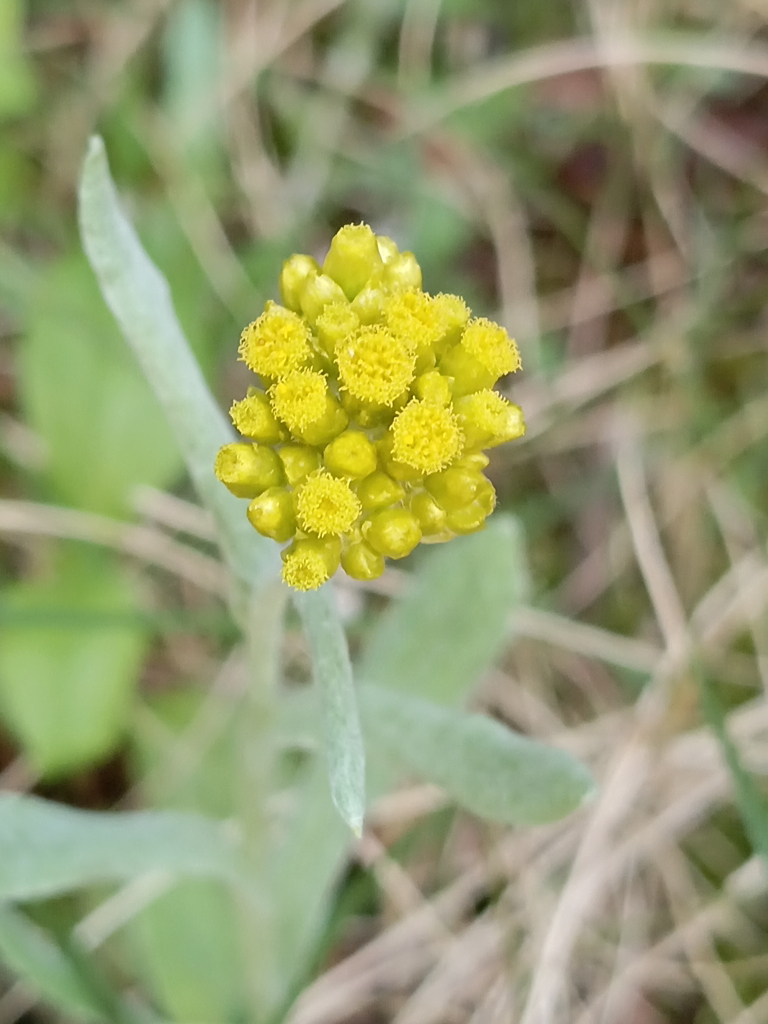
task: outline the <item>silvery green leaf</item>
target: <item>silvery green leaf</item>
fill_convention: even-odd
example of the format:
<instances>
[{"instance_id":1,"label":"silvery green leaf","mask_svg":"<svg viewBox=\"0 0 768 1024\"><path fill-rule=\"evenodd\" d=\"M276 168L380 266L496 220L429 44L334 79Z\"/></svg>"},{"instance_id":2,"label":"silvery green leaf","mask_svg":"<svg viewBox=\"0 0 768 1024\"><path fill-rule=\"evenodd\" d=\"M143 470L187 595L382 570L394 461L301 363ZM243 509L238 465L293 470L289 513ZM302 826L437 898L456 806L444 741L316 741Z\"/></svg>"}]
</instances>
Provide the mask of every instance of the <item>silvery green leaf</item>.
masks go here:
<instances>
[{"instance_id":1,"label":"silvery green leaf","mask_svg":"<svg viewBox=\"0 0 768 1024\"><path fill-rule=\"evenodd\" d=\"M241 878L236 842L224 824L199 815L168 811L112 813L83 811L38 798L14 793L0 793L0 900L21 900L39 899L97 883L129 879L151 871L164 871L173 876L215 877L235 881Z\"/></svg>"},{"instance_id":2,"label":"silvery green leaf","mask_svg":"<svg viewBox=\"0 0 768 1024\"><path fill-rule=\"evenodd\" d=\"M323 736L332 798L340 814L356 835L361 835L365 808L365 757L352 670L345 635L334 603L333 592L328 585L316 591L296 595L295 602L301 617L311 656L314 685L318 688L322 716Z\"/></svg>"},{"instance_id":3,"label":"silvery green leaf","mask_svg":"<svg viewBox=\"0 0 768 1024\"><path fill-rule=\"evenodd\" d=\"M243 503L228 492L212 474L217 449L234 438L228 422L212 397L175 314L167 282L145 252L131 223L123 212L110 174L102 138L94 136L90 141L82 169L79 190L79 222L84 249L97 278L104 297L163 408L200 497L214 515L225 555L235 576L251 584L276 565L276 549L272 543L258 536L246 520Z\"/></svg>"}]
</instances>

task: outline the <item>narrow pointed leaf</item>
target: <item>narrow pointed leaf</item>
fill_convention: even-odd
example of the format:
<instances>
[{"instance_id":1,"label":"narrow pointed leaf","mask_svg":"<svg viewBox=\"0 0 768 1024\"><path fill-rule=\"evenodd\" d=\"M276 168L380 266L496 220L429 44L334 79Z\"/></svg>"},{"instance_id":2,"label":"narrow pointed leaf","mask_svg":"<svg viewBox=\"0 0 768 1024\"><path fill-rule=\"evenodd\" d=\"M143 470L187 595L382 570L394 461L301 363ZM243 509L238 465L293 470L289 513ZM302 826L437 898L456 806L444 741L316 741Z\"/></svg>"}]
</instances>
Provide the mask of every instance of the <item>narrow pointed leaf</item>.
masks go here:
<instances>
[{"instance_id":1,"label":"narrow pointed leaf","mask_svg":"<svg viewBox=\"0 0 768 1024\"><path fill-rule=\"evenodd\" d=\"M0 961L16 975L33 991L55 1008L76 1019L99 1020L104 1018L103 1008L88 987L74 966L45 932L22 913L0 903Z\"/></svg>"},{"instance_id":2,"label":"narrow pointed leaf","mask_svg":"<svg viewBox=\"0 0 768 1024\"><path fill-rule=\"evenodd\" d=\"M145 252L134 229L122 211L108 165L103 141L96 135L90 140L81 175L79 191L79 219L83 245L108 305L165 412L198 493L217 521L223 548L235 575L250 583L275 564L274 545L258 536L247 523L242 503L226 491L213 475L212 468L217 449L234 438L228 422L212 397L175 314L167 282Z\"/></svg>"}]
</instances>

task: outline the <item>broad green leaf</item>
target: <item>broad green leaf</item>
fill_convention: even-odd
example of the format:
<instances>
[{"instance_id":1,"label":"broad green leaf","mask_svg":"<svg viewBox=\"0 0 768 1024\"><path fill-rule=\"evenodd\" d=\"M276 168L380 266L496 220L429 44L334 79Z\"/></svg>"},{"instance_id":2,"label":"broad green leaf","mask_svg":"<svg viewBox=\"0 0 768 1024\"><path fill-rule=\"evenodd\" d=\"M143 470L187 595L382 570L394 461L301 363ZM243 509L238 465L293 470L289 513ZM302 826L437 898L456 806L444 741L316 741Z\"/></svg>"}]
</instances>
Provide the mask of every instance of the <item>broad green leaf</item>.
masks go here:
<instances>
[{"instance_id":1,"label":"broad green leaf","mask_svg":"<svg viewBox=\"0 0 768 1024\"><path fill-rule=\"evenodd\" d=\"M141 911L128 927L137 967L164 1012L175 1020L206 1021L234 1020L244 1017L244 966L239 946L240 924L234 896L227 884L214 880L185 880ZM237 772L236 720L238 704L230 698L213 698L202 690L184 690L158 696L138 719L136 741L143 792L154 807L190 810L221 817L234 815ZM193 739L204 720L204 742Z\"/></svg>"},{"instance_id":2,"label":"broad green leaf","mask_svg":"<svg viewBox=\"0 0 768 1024\"><path fill-rule=\"evenodd\" d=\"M58 945L51 940L44 931L24 914L4 904L0 904L0 961L23 981L24 985L56 1009L71 1017L88 1021L105 1019L104 1007L75 966Z\"/></svg>"},{"instance_id":3,"label":"broad green leaf","mask_svg":"<svg viewBox=\"0 0 768 1024\"><path fill-rule=\"evenodd\" d=\"M42 273L27 308L26 325L17 361L22 403L29 422L46 444L49 473L58 498L73 506L107 514L122 514L129 506L130 491L139 483L166 487L182 469L178 451L157 402L126 349L100 297L85 259L80 255L65 257Z\"/></svg>"},{"instance_id":4,"label":"broad green leaf","mask_svg":"<svg viewBox=\"0 0 768 1024\"><path fill-rule=\"evenodd\" d=\"M370 685L361 689L360 697L366 736L398 760L403 767L438 785L466 809L479 816L506 824L537 825L557 820L575 810L593 790L593 784L587 769L565 752L520 735L488 716L464 713L407 695Z\"/></svg>"},{"instance_id":5,"label":"broad green leaf","mask_svg":"<svg viewBox=\"0 0 768 1024\"><path fill-rule=\"evenodd\" d=\"M110 174L102 140L94 136L90 141L81 176L79 192L79 221L84 248L97 278L104 297L164 411L201 499L209 508L218 524L220 540L235 577L252 584L264 574L272 575L277 564L276 545L256 535L245 517L243 503L232 495L214 478L212 468L217 450L235 436L212 396L176 318L166 280L147 256L133 228L122 211Z\"/></svg>"},{"instance_id":6,"label":"broad green leaf","mask_svg":"<svg viewBox=\"0 0 768 1024\"><path fill-rule=\"evenodd\" d=\"M469 687L485 667L493 661L507 633L511 611L524 596L527 585L527 571L518 521L499 513L492 518L484 531L449 543L424 558L424 564L403 595L383 614L366 648L360 670L360 679L380 686L455 706L465 701Z\"/></svg>"},{"instance_id":7,"label":"broad green leaf","mask_svg":"<svg viewBox=\"0 0 768 1024\"><path fill-rule=\"evenodd\" d=\"M38 798L18 794L0 793L0 900L20 901L43 898L97 883L130 879L148 872L161 871L178 877L189 876L220 878L233 882L241 878L236 842L225 825L202 816L179 812L159 811L116 813L81 811Z\"/></svg>"},{"instance_id":8,"label":"broad green leaf","mask_svg":"<svg viewBox=\"0 0 768 1024\"><path fill-rule=\"evenodd\" d=\"M203 880L182 881L171 891L160 896L140 913L130 927L139 971L163 1012L174 1020L210 1022L245 1018L245 1005L241 951L238 943L240 923L233 895L221 882Z\"/></svg>"},{"instance_id":9,"label":"broad green leaf","mask_svg":"<svg viewBox=\"0 0 768 1024\"><path fill-rule=\"evenodd\" d=\"M340 814L356 835L361 835L365 808L365 757L353 677L346 640L333 600L332 589L326 586L314 593L297 595L295 602L301 617L311 656L314 684L318 688L322 713L323 735L332 798Z\"/></svg>"},{"instance_id":10,"label":"broad green leaf","mask_svg":"<svg viewBox=\"0 0 768 1024\"><path fill-rule=\"evenodd\" d=\"M147 643L147 632L136 620L140 597L120 566L95 552L73 548L59 564L54 580L35 580L15 585L0 596L0 615L4 606L12 621L3 626L0 647L0 714L18 739L35 769L43 775L53 776L78 768L108 754L122 736Z\"/></svg>"}]
</instances>

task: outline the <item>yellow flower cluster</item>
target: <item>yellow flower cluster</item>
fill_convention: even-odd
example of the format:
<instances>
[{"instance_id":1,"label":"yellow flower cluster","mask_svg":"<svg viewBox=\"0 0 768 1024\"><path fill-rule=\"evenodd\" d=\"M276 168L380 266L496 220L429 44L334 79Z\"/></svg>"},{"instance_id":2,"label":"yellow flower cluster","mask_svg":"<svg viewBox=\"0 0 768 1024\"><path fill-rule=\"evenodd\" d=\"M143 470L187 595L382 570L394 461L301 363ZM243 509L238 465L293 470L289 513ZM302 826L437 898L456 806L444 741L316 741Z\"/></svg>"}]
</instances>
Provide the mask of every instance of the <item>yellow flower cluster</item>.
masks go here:
<instances>
[{"instance_id":1,"label":"yellow flower cluster","mask_svg":"<svg viewBox=\"0 0 768 1024\"><path fill-rule=\"evenodd\" d=\"M518 349L502 327L484 318L472 318L464 301L455 295L423 293L420 267L412 253L399 252L394 242L362 224L345 226L334 236L322 266L309 256L297 254L285 261L280 278L281 306L269 300L261 316L243 330L238 353L262 383L230 408L232 422L245 441L225 445L216 456L215 473L234 495L250 499L246 515L258 533L288 545L282 552L284 581L298 590L315 589L340 567L354 579L371 580L383 573L385 558L405 558L419 542L437 542L481 529L496 503L494 488L483 472L489 461L483 449L520 437L525 431L521 410L492 390L499 378L520 368Z\"/></svg>"}]
</instances>

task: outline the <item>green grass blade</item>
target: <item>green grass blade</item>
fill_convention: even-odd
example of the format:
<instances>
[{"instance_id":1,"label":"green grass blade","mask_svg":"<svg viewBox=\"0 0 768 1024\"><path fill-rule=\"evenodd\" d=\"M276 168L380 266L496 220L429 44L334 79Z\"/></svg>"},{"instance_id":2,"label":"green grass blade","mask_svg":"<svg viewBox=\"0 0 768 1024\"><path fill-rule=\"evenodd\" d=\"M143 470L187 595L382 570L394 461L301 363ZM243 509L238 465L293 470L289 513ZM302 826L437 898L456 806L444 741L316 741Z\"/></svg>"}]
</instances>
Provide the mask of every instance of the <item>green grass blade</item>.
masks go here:
<instances>
[{"instance_id":1,"label":"green grass blade","mask_svg":"<svg viewBox=\"0 0 768 1024\"><path fill-rule=\"evenodd\" d=\"M52 1006L71 1017L88 1021L101 1020L106 1016L100 1001L90 989L75 966L45 932L22 913L0 903L0 960L33 991Z\"/></svg>"},{"instance_id":2,"label":"green grass blade","mask_svg":"<svg viewBox=\"0 0 768 1024\"><path fill-rule=\"evenodd\" d=\"M759 853L768 865L768 805L752 777L742 765L738 750L727 730L726 724L727 712L714 686L699 667L693 666L700 694L700 706L704 717L720 744L725 762L733 782L736 802L745 830L755 852Z\"/></svg>"}]
</instances>

